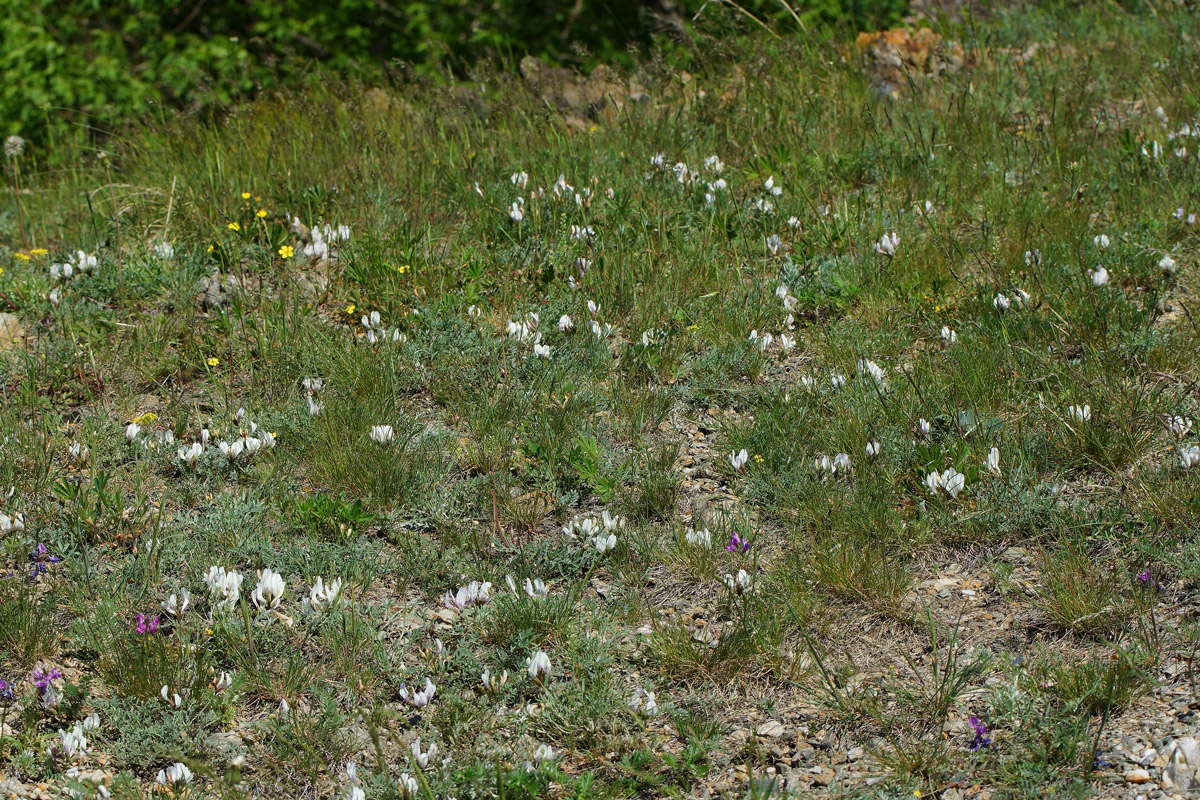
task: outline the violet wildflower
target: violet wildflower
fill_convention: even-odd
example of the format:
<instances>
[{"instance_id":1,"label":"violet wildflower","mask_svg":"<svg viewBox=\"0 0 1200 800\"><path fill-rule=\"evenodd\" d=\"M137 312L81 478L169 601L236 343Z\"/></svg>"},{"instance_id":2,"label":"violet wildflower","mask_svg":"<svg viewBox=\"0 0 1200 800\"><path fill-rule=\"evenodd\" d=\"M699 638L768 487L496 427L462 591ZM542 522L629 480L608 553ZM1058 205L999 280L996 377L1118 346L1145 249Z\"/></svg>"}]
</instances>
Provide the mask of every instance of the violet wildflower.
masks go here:
<instances>
[{"instance_id":1,"label":"violet wildflower","mask_svg":"<svg viewBox=\"0 0 1200 800\"><path fill-rule=\"evenodd\" d=\"M977 751L980 749L989 747L991 741L987 734L989 732L986 724L973 715L968 718L968 724L974 734L974 737L970 744L971 751Z\"/></svg>"},{"instance_id":2,"label":"violet wildflower","mask_svg":"<svg viewBox=\"0 0 1200 800\"><path fill-rule=\"evenodd\" d=\"M3 679L0 679L0 700L6 704L13 702L15 699L14 685Z\"/></svg>"},{"instance_id":3,"label":"violet wildflower","mask_svg":"<svg viewBox=\"0 0 1200 800\"><path fill-rule=\"evenodd\" d=\"M157 615L152 618L147 618L145 614L139 612L136 617L137 624L135 629L138 634L152 634L158 632L160 624L160 619Z\"/></svg>"},{"instance_id":4,"label":"violet wildflower","mask_svg":"<svg viewBox=\"0 0 1200 800\"><path fill-rule=\"evenodd\" d=\"M58 691L53 682L62 678L62 673L56 668L46 669L39 664L34 670L30 679L36 689L44 708L56 707L61 699Z\"/></svg>"},{"instance_id":5,"label":"violet wildflower","mask_svg":"<svg viewBox=\"0 0 1200 800\"><path fill-rule=\"evenodd\" d=\"M735 553L740 552L746 552L750 547L750 543L744 539L735 531L732 535L729 542L726 546L726 551Z\"/></svg>"}]
</instances>

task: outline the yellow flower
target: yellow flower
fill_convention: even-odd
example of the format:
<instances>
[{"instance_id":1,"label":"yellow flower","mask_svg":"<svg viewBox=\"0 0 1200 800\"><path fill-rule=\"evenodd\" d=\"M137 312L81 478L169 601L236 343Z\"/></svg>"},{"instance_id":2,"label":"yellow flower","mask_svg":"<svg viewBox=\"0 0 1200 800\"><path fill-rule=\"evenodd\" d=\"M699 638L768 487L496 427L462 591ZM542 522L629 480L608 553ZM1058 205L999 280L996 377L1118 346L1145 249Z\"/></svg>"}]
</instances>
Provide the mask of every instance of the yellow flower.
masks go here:
<instances>
[{"instance_id":1,"label":"yellow flower","mask_svg":"<svg viewBox=\"0 0 1200 800\"><path fill-rule=\"evenodd\" d=\"M356 309L356 305L352 303L347 306L344 312L349 315L353 315Z\"/></svg>"},{"instance_id":2,"label":"yellow flower","mask_svg":"<svg viewBox=\"0 0 1200 800\"><path fill-rule=\"evenodd\" d=\"M147 412L133 419L132 422L138 424L143 424L153 422L158 416L152 412Z\"/></svg>"},{"instance_id":3,"label":"yellow flower","mask_svg":"<svg viewBox=\"0 0 1200 800\"><path fill-rule=\"evenodd\" d=\"M268 213L265 209L260 209L256 212L256 216L261 219L267 217Z\"/></svg>"},{"instance_id":4,"label":"yellow flower","mask_svg":"<svg viewBox=\"0 0 1200 800\"><path fill-rule=\"evenodd\" d=\"M3 273L3 268L0 268L0 275L4 274Z\"/></svg>"},{"instance_id":5,"label":"yellow flower","mask_svg":"<svg viewBox=\"0 0 1200 800\"><path fill-rule=\"evenodd\" d=\"M30 255L20 252L14 252L14 257L21 261L30 261Z\"/></svg>"},{"instance_id":6,"label":"yellow flower","mask_svg":"<svg viewBox=\"0 0 1200 800\"><path fill-rule=\"evenodd\" d=\"M242 191L241 196L243 200L247 200L250 199L251 195L249 192L243 192Z\"/></svg>"},{"instance_id":7,"label":"yellow flower","mask_svg":"<svg viewBox=\"0 0 1200 800\"><path fill-rule=\"evenodd\" d=\"M762 463L764 460L762 456L758 454L754 454L754 460L758 463Z\"/></svg>"},{"instance_id":8,"label":"yellow flower","mask_svg":"<svg viewBox=\"0 0 1200 800\"><path fill-rule=\"evenodd\" d=\"M208 244L206 252L210 253L214 250L214 246L212 244Z\"/></svg>"},{"instance_id":9,"label":"yellow flower","mask_svg":"<svg viewBox=\"0 0 1200 800\"><path fill-rule=\"evenodd\" d=\"M294 248L290 245L284 245L279 248L278 253L281 258L286 259L291 258L294 254Z\"/></svg>"},{"instance_id":10,"label":"yellow flower","mask_svg":"<svg viewBox=\"0 0 1200 800\"><path fill-rule=\"evenodd\" d=\"M236 232L241 230L239 223L237 221L228 223L227 228L232 231Z\"/></svg>"},{"instance_id":11,"label":"yellow flower","mask_svg":"<svg viewBox=\"0 0 1200 800\"><path fill-rule=\"evenodd\" d=\"M34 248L30 251L30 255L34 257L40 257L48 255L48 250L44 248Z\"/></svg>"},{"instance_id":12,"label":"yellow flower","mask_svg":"<svg viewBox=\"0 0 1200 800\"><path fill-rule=\"evenodd\" d=\"M401 265L397 267L397 270L401 275L410 270L410 266L406 264L407 265Z\"/></svg>"},{"instance_id":13,"label":"yellow flower","mask_svg":"<svg viewBox=\"0 0 1200 800\"><path fill-rule=\"evenodd\" d=\"M695 324L687 326L687 330L698 330L699 326Z\"/></svg>"},{"instance_id":14,"label":"yellow flower","mask_svg":"<svg viewBox=\"0 0 1200 800\"><path fill-rule=\"evenodd\" d=\"M215 357L209 357L206 362L209 367L217 367L220 363L219 359Z\"/></svg>"}]
</instances>

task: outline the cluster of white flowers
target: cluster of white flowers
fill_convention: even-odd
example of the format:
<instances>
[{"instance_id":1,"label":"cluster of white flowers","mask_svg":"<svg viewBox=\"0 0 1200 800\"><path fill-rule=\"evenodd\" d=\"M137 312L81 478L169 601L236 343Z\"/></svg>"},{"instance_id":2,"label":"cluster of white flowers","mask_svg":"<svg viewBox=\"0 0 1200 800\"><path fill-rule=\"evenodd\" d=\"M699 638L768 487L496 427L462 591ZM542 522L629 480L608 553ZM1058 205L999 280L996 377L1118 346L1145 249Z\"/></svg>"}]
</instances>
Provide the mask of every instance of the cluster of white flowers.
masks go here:
<instances>
[{"instance_id":1,"label":"cluster of white flowers","mask_svg":"<svg viewBox=\"0 0 1200 800\"><path fill-rule=\"evenodd\" d=\"M238 603L240 596L240 589L244 579L241 573L218 566L211 566L203 577L203 581L209 592L210 598L215 609L231 609Z\"/></svg>"},{"instance_id":2,"label":"cluster of white flowers","mask_svg":"<svg viewBox=\"0 0 1200 800\"><path fill-rule=\"evenodd\" d=\"M611 514L606 508L602 512L599 522L595 517L588 515L576 515L563 529L564 535L569 538L582 540L585 544L590 542L601 555L614 548L617 543L617 532L626 527L626 522L623 517Z\"/></svg>"},{"instance_id":3,"label":"cluster of white flowers","mask_svg":"<svg viewBox=\"0 0 1200 800\"><path fill-rule=\"evenodd\" d=\"M66 281L92 272L96 267L98 262L96 256L77 249L73 259L62 263L55 263L50 265L49 270L51 278L60 281Z\"/></svg>"},{"instance_id":4,"label":"cluster of white flowers","mask_svg":"<svg viewBox=\"0 0 1200 800\"><path fill-rule=\"evenodd\" d=\"M428 677L426 677L424 687L421 691L410 691L404 682L402 682L399 690L399 694L402 699L411 704L418 709L426 707L432 700L436 692L436 687Z\"/></svg>"},{"instance_id":5,"label":"cluster of white flowers","mask_svg":"<svg viewBox=\"0 0 1200 800\"><path fill-rule=\"evenodd\" d=\"M814 468L822 475L823 479L839 477L848 477L853 471L850 456L845 453L839 453L831 457L822 454L814 459Z\"/></svg>"},{"instance_id":6,"label":"cluster of white flowers","mask_svg":"<svg viewBox=\"0 0 1200 800\"><path fill-rule=\"evenodd\" d=\"M943 492L955 500L966 485L966 477L951 466L941 473L933 472L928 473L924 482L932 495L937 496Z\"/></svg>"},{"instance_id":7,"label":"cluster of white flowers","mask_svg":"<svg viewBox=\"0 0 1200 800\"><path fill-rule=\"evenodd\" d=\"M362 316L360 322L364 330L363 337L368 344L375 344L381 341L391 341L395 343L404 343L408 337L401 331L399 327L389 330L383 325L381 317L378 311L373 311L368 314Z\"/></svg>"},{"instance_id":8,"label":"cluster of white flowers","mask_svg":"<svg viewBox=\"0 0 1200 800\"><path fill-rule=\"evenodd\" d=\"M469 584L459 587L456 592L447 591L443 598L445 606L453 610L461 610L471 605L482 605L490 601L492 584L488 582L471 581Z\"/></svg>"}]
</instances>

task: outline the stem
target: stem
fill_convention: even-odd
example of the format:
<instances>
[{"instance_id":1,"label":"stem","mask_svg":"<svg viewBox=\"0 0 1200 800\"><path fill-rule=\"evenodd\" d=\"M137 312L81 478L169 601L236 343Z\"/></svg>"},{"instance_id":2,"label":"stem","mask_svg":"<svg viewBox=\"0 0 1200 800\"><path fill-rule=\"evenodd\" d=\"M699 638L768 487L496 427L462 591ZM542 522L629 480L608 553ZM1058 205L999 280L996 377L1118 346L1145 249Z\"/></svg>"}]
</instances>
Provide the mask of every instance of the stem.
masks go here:
<instances>
[{"instance_id":1,"label":"stem","mask_svg":"<svg viewBox=\"0 0 1200 800\"><path fill-rule=\"evenodd\" d=\"M11 158L14 174L15 190L15 194L19 225L21 233L23 247L27 253L29 246L23 219L23 210L21 202L21 190L19 165L15 156Z\"/></svg>"},{"instance_id":2,"label":"stem","mask_svg":"<svg viewBox=\"0 0 1200 800\"><path fill-rule=\"evenodd\" d=\"M115 190L112 182L111 173L111 166L106 155L105 160L106 174L108 181L108 185L110 192L110 200L113 206L114 220L116 231L116 252L117 258L119 286L118 291L119 296L123 299L123 263L121 253L121 240L119 216L119 209L116 202L115 195Z\"/></svg>"},{"instance_id":3,"label":"stem","mask_svg":"<svg viewBox=\"0 0 1200 800\"><path fill-rule=\"evenodd\" d=\"M259 660L252 636L251 623L248 607L245 597L241 594L240 599L241 609L246 631L248 646L254 659L255 666L259 667Z\"/></svg>"}]
</instances>

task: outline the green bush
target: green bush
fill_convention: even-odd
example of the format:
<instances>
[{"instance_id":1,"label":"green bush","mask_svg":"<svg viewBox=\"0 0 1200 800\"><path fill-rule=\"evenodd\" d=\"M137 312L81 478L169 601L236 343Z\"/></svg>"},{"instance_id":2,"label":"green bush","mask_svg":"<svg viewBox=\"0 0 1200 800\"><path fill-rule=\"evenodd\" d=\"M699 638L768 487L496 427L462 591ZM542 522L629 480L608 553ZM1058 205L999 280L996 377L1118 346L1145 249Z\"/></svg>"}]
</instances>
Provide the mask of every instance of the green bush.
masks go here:
<instances>
[{"instance_id":1,"label":"green bush","mask_svg":"<svg viewBox=\"0 0 1200 800\"><path fill-rule=\"evenodd\" d=\"M678 4L641 0L449 0L390 3L362 0L243 3L233 0L181 3L153 0L102 3L97 0L36 0L0 20L0 65L6 78L0 92L4 133L52 143L69 131L82 135L119 130L124 120L154 114L159 105L202 113L257 92L302 84L314 64L358 76L379 76L399 62L427 70L463 71L480 59L502 59L514 64L526 54L579 65L626 60L629 46L648 44L658 32L680 36L700 8L704 25L731 21L722 4L688 0ZM869 4L858 0L819 0L791 4L805 24L845 23L855 27L875 27L897 21L906 8L905 0ZM774 0L753 0L739 4L765 24L795 25L790 11Z\"/></svg>"}]
</instances>

